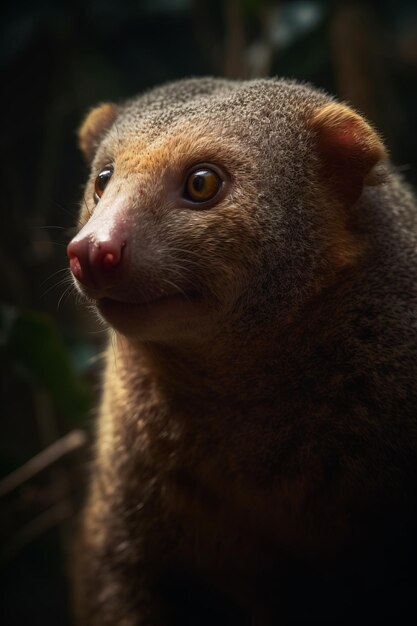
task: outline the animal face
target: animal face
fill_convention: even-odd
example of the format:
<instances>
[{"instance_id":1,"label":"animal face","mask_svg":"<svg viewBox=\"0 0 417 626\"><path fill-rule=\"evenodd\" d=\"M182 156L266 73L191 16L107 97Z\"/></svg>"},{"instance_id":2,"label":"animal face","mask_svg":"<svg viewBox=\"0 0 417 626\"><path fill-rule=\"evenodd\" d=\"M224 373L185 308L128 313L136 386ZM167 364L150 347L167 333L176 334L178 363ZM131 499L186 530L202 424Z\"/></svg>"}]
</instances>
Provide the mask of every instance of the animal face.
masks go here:
<instances>
[{"instance_id":1,"label":"animal face","mask_svg":"<svg viewBox=\"0 0 417 626\"><path fill-rule=\"evenodd\" d=\"M342 168L331 150L333 133L320 133L308 123L314 113L329 102L322 94L287 82L265 81L242 83L190 80L161 88L118 107L106 104L90 113L80 131L80 144L92 164L80 218L80 230L67 249L77 288L92 301L109 324L122 334L144 340L172 340L201 337L231 326L253 309L275 315L288 311L337 269L355 257L355 247L347 228L342 196L349 183L323 192L322 168L329 156ZM331 105L328 117L334 129L337 115ZM319 137L326 137L326 149L320 153ZM359 186L363 177L359 171Z\"/></svg>"}]
</instances>

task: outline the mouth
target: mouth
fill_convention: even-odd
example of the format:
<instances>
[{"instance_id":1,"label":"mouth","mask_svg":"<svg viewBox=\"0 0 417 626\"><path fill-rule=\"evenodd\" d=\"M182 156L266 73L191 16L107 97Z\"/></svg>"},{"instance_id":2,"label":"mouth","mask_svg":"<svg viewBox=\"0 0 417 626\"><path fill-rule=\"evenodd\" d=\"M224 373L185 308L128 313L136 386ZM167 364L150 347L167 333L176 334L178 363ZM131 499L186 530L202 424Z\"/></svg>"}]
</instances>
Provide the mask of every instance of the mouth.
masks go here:
<instances>
[{"instance_id":1,"label":"mouth","mask_svg":"<svg viewBox=\"0 0 417 626\"><path fill-rule=\"evenodd\" d=\"M100 298L96 300L96 305L101 315L113 326L117 329L122 329L125 327L140 326L147 321L155 321L159 318L170 318L186 313L198 300L198 295L195 293L174 293L161 296L149 301L129 302L108 298Z\"/></svg>"}]
</instances>

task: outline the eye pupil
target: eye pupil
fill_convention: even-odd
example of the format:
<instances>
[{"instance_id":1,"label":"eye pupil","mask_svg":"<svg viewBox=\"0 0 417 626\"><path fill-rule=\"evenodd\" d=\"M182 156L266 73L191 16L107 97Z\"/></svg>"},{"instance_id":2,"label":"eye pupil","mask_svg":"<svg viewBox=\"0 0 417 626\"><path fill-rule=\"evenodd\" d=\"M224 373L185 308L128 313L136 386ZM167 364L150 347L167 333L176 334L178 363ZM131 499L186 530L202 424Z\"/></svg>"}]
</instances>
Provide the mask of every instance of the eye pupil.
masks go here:
<instances>
[{"instance_id":1,"label":"eye pupil","mask_svg":"<svg viewBox=\"0 0 417 626\"><path fill-rule=\"evenodd\" d=\"M98 184L99 186L104 188L106 184L109 177L109 173L107 172L103 172L99 174L98 179Z\"/></svg>"},{"instance_id":2,"label":"eye pupil","mask_svg":"<svg viewBox=\"0 0 417 626\"><path fill-rule=\"evenodd\" d=\"M95 181L94 192L94 199L96 203L97 203L103 194L106 187L113 173L113 167L107 166L99 173Z\"/></svg>"},{"instance_id":3,"label":"eye pupil","mask_svg":"<svg viewBox=\"0 0 417 626\"><path fill-rule=\"evenodd\" d=\"M205 183L205 177L197 174L194 178L192 183L193 187L197 192L201 192L203 190Z\"/></svg>"}]
</instances>

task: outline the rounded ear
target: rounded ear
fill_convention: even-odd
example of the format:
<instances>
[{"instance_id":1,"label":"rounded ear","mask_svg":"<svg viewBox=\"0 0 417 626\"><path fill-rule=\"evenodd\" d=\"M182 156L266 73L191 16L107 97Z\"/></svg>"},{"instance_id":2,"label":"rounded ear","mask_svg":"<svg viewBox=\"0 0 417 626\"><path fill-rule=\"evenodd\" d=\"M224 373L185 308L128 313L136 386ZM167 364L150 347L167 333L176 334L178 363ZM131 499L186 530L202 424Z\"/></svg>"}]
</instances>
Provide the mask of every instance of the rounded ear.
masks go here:
<instances>
[{"instance_id":1,"label":"rounded ear","mask_svg":"<svg viewBox=\"0 0 417 626\"><path fill-rule=\"evenodd\" d=\"M338 195L345 205L350 206L358 199L365 185L374 185L384 181L384 173L378 165L387 157L386 149L375 130L358 114L347 106L337 103L330 103L315 110L309 120L310 125L316 137L320 162L320 174L323 178L323 182L327 182Z\"/></svg>"},{"instance_id":2,"label":"rounded ear","mask_svg":"<svg viewBox=\"0 0 417 626\"><path fill-rule=\"evenodd\" d=\"M102 139L106 133L111 127L117 116L118 112L118 107L112 103L105 103L95 108L90 111L79 129L78 134L79 145L88 164L91 162Z\"/></svg>"}]
</instances>

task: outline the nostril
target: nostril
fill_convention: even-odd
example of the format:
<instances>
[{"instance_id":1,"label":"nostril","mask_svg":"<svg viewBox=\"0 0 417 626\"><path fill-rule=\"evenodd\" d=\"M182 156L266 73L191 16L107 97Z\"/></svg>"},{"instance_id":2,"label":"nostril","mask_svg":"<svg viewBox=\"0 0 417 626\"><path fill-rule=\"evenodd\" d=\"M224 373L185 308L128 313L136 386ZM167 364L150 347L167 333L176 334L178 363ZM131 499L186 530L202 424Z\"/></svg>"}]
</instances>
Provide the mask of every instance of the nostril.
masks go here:
<instances>
[{"instance_id":1,"label":"nostril","mask_svg":"<svg viewBox=\"0 0 417 626\"><path fill-rule=\"evenodd\" d=\"M67 247L67 255L69 259L70 268L73 274L76 278L80 279L82 272L82 262L80 259L80 255L81 249L77 241L71 241Z\"/></svg>"},{"instance_id":2,"label":"nostril","mask_svg":"<svg viewBox=\"0 0 417 626\"><path fill-rule=\"evenodd\" d=\"M84 284L91 282L89 262L88 259L88 242L83 239L79 240L74 238L67 246L67 254L71 271L75 278L80 282Z\"/></svg>"},{"instance_id":3,"label":"nostril","mask_svg":"<svg viewBox=\"0 0 417 626\"><path fill-rule=\"evenodd\" d=\"M74 255L73 255L69 257L70 259L70 268L72 272L75 276L80 275L81 275L81 265L78 257Z\"/></svg>"},{"instance_id":4,"label":"nostril","mask_svg":"<svg viewBox=\"0 0 417 626\"><path fill-rule=\"evenodd\" d=\"M121 263L123 250L126 242L122 242L119 246L112 246L111 250L107 249L101 250L101 264L104 270L112 270Z\"/></svg>"},{"instance_id":5,"label":"nostril","mask_svg":"<svg viewBox=\"0 0 417 626\"><path fill-rule=\"evenodd\" d=\"M114 254L110 253L108 253L103 256L102 260L102 264L105 270L110 269L111 269L118 264L118 260L116 259Z\"/></svg>"}]
</instances>

